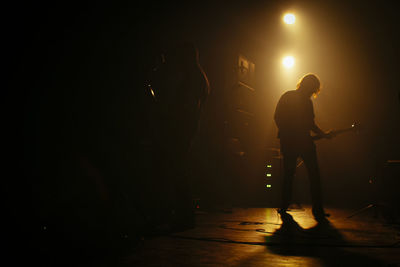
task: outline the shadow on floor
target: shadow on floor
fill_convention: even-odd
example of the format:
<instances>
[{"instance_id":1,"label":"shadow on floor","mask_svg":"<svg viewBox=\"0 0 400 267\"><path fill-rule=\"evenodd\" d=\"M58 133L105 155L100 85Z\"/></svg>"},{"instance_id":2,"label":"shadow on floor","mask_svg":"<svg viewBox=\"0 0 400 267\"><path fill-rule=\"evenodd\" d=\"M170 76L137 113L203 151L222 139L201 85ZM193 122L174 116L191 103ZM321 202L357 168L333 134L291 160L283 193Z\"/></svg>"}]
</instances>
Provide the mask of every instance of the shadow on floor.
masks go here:
<instances>
[{"instance_id":1,"label":"shadow on floor","mask_svg":"<svg viewBox=\"0 0 400 267\"><path fill-rule=\"evenodd\" d=\"M369 257L368 255L350 251L349 248L357 249L361 248L346 241L338 230L327 220L320 222L314 227L307 229L302 228L293 218L290 214L285 214L281 216L283 222L280 228L275 231L272 236L266 236L266 245L269 252L279 255L286 256L298 256L314 258L323 266L390 266L390 265L375 258ZM290 261L290 257L285 259Z\"/></svg>"}]
</instances>

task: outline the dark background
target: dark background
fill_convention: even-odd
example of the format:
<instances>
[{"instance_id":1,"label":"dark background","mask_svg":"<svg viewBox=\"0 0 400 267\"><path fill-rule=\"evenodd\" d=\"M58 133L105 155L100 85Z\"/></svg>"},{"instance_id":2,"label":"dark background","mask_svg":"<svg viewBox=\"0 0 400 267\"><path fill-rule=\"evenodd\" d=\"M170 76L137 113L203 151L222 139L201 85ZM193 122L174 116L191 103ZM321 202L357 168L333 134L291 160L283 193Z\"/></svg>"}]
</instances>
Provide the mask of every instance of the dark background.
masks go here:
<instances>
[{"instance_id":1,"label":"dark background","mask_svg":"<svg viewBox=\"0 0 400 267\"><path fill-rule=\"evenodd\" d=\"M8 174L4 176L5 205L13 216L22 216L20 224L39 228L54 216L71 217L98 208L95 182L84 178L77 155L86 155L105 178L109 188L126 188L125 194L136 195L150 171L158 168L152 151L145 149L150 136L151 105L145 92L146 75L163 49L181 40L193 40L200 51L200 61L210 81L211 93L205 107L191 155L192 163L191 184L196 196L206 205L251 205L274 206L275 202L263 194L264 165L268 157L268 148L277 147L276 130L272 117L277 100L284 91L294 89L296 81L305 73L314 72L320 76L323 88L315 103L316 120L323 129L347 128L354 120L364 126L359 134L346 134L331 140L321 140L318 145L326 204L359 208L372 202L374 189L368 181L381 177L385 161L399 158L399 90L397 78L399 71L399 35L396 8L383 2L350 1L339 3L333 1L232 1L228 3L191 1L183 3L129 2L110 3L68 2L45 3L39 2L14 4L4 9L6 85L7 90L3 99L5 132L9 134L5 140ZM256 114L250 125L233 134L226 125L239 118L232 115L230 108L237 100L231 90L235 80L235 63L240 52L256 65L256 91L250 100ZM227 149L226 138L241 134L246 157L236 157ZM282 26L281 17L288 9L298 14L298 27L292 31ZM297 59L295 70L290 73L281 68L280 59L288 49ZM300 170L297 186L302 203L309 201L304 170Z\"/></svg>"}]
</instances>

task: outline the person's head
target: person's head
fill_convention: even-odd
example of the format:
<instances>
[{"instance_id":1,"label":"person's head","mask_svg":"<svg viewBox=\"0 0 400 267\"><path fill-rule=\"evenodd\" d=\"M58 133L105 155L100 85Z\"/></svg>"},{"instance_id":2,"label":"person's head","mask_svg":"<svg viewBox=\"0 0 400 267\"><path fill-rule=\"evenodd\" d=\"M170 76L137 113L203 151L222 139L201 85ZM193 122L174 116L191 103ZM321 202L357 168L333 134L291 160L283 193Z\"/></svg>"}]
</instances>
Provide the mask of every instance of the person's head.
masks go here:
<instances>
[{"instance_id":1,"label":"person's head","mask_svg":"<svg viewBox=\"0 0 400 267\"><path fill-rule=\"evenodd\" d=\"M321 86L319 78L314 74L310 73L305 75L298 81L297 86L297 90L298 90L303 93L309 97L314 96L314 98L317 96L320 91L320 86Z\"/></svg>"}]
</instances>

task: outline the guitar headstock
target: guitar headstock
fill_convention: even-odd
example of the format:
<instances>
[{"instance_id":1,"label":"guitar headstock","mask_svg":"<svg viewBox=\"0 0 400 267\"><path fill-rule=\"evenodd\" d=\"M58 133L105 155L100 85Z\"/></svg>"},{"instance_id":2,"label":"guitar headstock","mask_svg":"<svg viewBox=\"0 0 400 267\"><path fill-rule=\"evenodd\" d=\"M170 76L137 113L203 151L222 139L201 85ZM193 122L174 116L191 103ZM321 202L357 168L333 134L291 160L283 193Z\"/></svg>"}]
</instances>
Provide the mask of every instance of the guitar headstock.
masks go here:
<instances>
[{"instance_id":1,"label":"guitar headstock","mask_svg":"<svg viewBox=\"0 0 400 267\"><path fill-rule=\"evenodd\" d=\"M354 131L358 133L360 131L361 127L359 123L357 122L353 122L351 126L352 131Z\"/></svg>"}]
</instances>

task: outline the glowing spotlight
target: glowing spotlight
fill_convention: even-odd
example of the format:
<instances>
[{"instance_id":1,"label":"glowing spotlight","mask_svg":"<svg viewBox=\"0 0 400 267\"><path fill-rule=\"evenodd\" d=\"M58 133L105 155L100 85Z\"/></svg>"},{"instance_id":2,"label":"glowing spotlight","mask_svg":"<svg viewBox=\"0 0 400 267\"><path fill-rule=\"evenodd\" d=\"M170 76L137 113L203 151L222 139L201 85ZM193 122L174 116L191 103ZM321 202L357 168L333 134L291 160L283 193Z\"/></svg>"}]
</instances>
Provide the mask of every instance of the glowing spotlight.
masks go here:
<instances>
[{"instance_id":1,"label":"glowing spotlight","mask_svg":"<svg viewBox=\"0 0 400 267\"><path fill-rule=\"evenodd\" d=\"M282 63L284 66L284 67L288 68L292 68L294 66L295 62L294 58L291 56L287 56L283 58Z\"/></svg>"},{"instance_id":2,"label":"glowing spotlight","mask_svg":"<svg viewBox=\"0 0 400 267\"><path fill-rule=\"evenodd\" d=\"M294 14L288 13L283 16L283 21L287 24L294 24L296 19Z\"/></svg>"}]
</instances>

